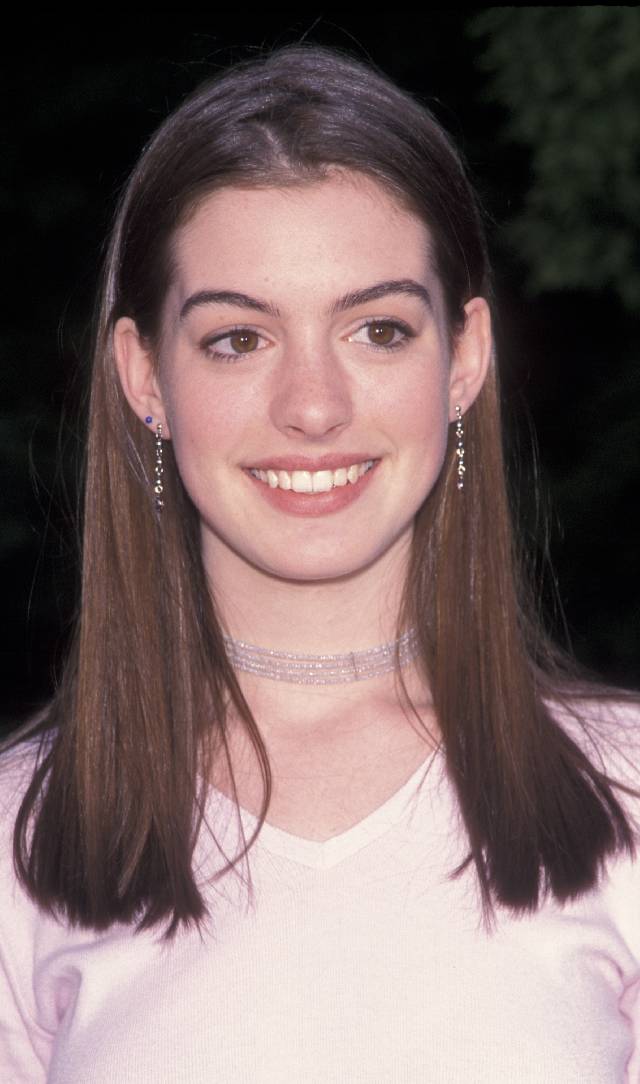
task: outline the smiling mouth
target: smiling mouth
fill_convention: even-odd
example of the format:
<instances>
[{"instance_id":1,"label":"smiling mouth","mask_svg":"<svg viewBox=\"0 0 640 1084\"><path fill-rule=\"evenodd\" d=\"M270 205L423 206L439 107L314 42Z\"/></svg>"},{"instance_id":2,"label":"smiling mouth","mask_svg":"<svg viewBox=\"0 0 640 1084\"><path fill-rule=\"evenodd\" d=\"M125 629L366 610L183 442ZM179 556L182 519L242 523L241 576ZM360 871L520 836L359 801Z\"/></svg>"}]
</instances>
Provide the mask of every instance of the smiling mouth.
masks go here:
<instances>
[{"instance_id":1,"label":"smiling mouth","mask_svg":"<svg viewBox=\"0 0 640 1084\"><path fill-rule=\"evenodd\" d=\"M297 493L308 494L327 492L335 488L356 484L379 460L370 459L361 463L339 468L335 470L323 470L312 472L301 470L297 471L273 470L259 470L255 468L249 468L249 473L270 487L285 490L291 490Z\"/></svg>"}]
</instances>

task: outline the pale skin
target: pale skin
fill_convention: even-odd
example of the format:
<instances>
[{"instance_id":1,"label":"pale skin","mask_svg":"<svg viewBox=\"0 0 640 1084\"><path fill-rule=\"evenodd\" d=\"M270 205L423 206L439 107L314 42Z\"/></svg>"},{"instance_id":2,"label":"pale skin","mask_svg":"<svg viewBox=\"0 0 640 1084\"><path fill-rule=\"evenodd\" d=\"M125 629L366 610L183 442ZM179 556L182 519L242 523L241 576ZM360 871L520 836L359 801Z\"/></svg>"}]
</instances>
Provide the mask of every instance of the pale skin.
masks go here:
<instances>
[{"instance_id":1,"label":"pale skin","mask_svg":"<svg viewBox=\"0 0 640 1084\"><path fill-rule=\"evenodd\" d=\"M492 361L489 306L477 297L465 306L466 322L452 352L448 348L442 290L430 261L430 238L426 226L370 178L337 172L323 180L288 188L222 189L206 198L174 240L176 274L164 305L162 349L155 358L130 318L118 320L113 340L123 392L139 418L162 422L164 438L171 439L182 479L200 515L203 561L223 626L232 636L263 647L304 653L334 653L363 650L392 640L415 516L442 469L448 431L458 403L465 414L479 393ZM265 740L275 779L268 821L306 838L325 839L351 826L385 801L427 757L433 743L399 700L393 673L353 684L303 687L239 673L239 682ZM316 517L287 515L266 501L243 469L271 456L357 451L381 459L363 496L342 510ZM234 766L241 804L257 813L262 793L259 770L240 729L232 730ZM438 737L428 687L412 665L403 672L413 702L434 740ZM362 299L362 290L401 281L423 289L383 288L375 299ZM201 299L203 292L242 293L245 301ZM230 793L225 774L213 781Z\"/></svg>"}]
</instances>

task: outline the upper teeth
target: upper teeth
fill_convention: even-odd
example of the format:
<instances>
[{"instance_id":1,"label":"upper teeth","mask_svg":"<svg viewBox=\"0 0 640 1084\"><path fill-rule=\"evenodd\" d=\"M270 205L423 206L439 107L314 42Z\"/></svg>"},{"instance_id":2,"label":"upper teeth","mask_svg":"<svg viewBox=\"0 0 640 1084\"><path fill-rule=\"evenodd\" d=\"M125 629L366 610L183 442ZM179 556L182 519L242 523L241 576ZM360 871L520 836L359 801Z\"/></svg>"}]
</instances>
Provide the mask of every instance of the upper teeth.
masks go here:
<instances>
[{"instance_id":1,"label":"upper teeth","mask_svg":"<svg viewBox=\"0 0 640 1084\"><path fill-rule=\"evenodd\" d=\"M375 460L369 460L362 463L352 465L347 468L340 468L334 471L324 470L313 472L302 470L290 472L283 470L266 470L250 469L250 473L272 487L303 493L313 493L329 491L333 486L345 486L348 482L353 484L368 470L373 466Z\"/></svg>"}]
</instances>

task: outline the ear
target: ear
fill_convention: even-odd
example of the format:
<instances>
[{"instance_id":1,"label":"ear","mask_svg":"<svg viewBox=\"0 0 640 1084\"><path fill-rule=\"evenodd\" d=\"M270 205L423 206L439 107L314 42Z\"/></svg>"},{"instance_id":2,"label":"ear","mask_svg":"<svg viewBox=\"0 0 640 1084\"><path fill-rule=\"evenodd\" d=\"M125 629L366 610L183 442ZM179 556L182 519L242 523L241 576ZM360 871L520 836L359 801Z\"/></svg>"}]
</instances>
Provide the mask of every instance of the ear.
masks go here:
<instances>
[{"instance_id":1,"label":"ear","mask_svg":"<svg viewBox=\"0 0 640 1084\"><path fill-rule=\"evenodd\" d=\"M128 317L121 317L115 324L113 335L114 355L121 385L124 394L134 412L144 424L149 416L153 419L153 428L159 422L163 428L162 438L171 438L153 355L148 345L141 337L134 321Z\"/></svg>"},{"instance_id":2,"label":"ear","mask_svg":"<svg viewBox=\"0 0 640 1084\"><path fill-rule=\"evenodd\" d=\"M464 309L466 315L465 324L455 344L451 362L449 384L449 421L455 420L456 415L455 411L456 405L460 405L463 415L468 410L480 392L492 362L493 352L493 344L489 306L484 298L476 297L469 301Z\"/></svg>"}]
</instances>

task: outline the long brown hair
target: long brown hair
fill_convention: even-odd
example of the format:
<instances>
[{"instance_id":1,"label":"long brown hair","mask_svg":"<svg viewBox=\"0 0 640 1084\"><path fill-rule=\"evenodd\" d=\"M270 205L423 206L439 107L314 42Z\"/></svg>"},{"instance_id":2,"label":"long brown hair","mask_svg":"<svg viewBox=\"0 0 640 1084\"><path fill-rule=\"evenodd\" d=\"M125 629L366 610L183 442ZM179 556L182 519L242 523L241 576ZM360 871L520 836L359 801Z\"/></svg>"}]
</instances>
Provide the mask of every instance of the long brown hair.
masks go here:
<instances>
[{"instance_id":1,"label":"long brown hair","mask_svg":"<svg viewBox=\"0 0 640 1084\"><path fill-rule=\"evenodd\" d=\"M136 920L138 930L168 920L165 936L204 918L207 910L191 866L214 758L225 756L236 797L225 722L231 704L244 723L257 755L266 791L255 834L223 871L230 872L251 847L267 815L272 778L265 745L225 652L222 631L201 558L197 515L177 472L169 441L165 446L165 508L160 520L154 513L152 440L123 397L114 362L112 336L115 319L130 315L151 347L159 345L161 309L172 274L171 240L207 193L228 185L289 185L317 179L336 166L371 176L426 223L433 239L436 268L443 287L452 343L463 324L465 303L475 295L491 299L491 280L481 213L457 151L429 111L372 68L330 49L308 45L289 47L235 66L198 89L162 126L145 149L121 198L105 263L91 386L84 489L81 596L75 633L59 687L43 716L24 725L10 743L40 738L36 764L15 823L14 856L18 876L37 904L91 929ZM420 635L420 664L432 694L450 778L456 790L471 849L465 865L475 862L485 920L490 924L496 902L518 911L535 910L547 888L561 901L592 887L605 857L625 848L634 855L634 836L608 776L594 766L551 713L551 700L580 717L578 697L611 695L608 691L577 684L569 663L544 634L514 538L503 461L497 375L494 367L464 421L469 469L463 495L457 491L453 434L441 476L416 517L408 574L400 608L397 635L413 624Z\"/></svg>"}]
</instances>

